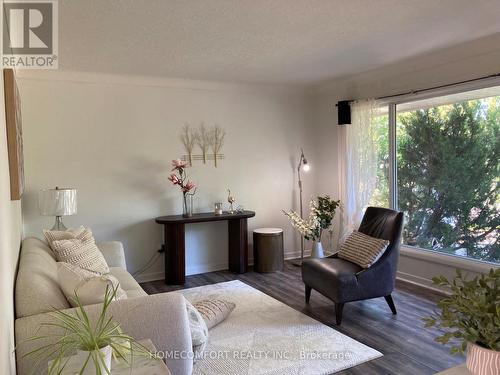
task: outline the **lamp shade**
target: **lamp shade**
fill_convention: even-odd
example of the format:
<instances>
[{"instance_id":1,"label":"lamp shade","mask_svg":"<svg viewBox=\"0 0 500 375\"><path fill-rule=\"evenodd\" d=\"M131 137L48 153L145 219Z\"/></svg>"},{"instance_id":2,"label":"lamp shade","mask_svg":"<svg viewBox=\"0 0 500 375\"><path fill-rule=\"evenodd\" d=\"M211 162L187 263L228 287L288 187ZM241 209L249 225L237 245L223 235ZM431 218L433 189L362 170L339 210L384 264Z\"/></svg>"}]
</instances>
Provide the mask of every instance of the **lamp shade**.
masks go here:
<instances>
[{"instance_id":1,"label":"lamp shade","mask_svg":"<svg viewBox=\"0 0 500 375\"><path fill-rule=\"evenodd\" d=\"M65 216L77 214L77 198L76 189L72 188L56 188L54 189L48 189L40 190L39 195L39 206L40 214L46 216Z\"/></svg>"}]
</instances>

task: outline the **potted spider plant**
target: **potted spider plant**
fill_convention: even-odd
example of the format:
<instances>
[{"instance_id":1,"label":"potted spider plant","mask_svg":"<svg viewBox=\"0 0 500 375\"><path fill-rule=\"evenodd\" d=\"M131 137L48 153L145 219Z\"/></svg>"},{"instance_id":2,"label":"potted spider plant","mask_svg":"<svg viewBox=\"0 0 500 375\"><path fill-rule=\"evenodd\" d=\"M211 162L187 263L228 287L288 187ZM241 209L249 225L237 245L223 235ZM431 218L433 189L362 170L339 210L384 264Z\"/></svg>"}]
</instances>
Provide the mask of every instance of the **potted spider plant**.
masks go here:
<instances>
[{"instance_id":1,"label":"potted spider plant","mask_svg":"<svg viewBox=\"0 0 500 375\"><path fill-rule=\"evenodd\" d=\"M446 331L443 335L436 337L435 341L444 344L448 343L453 339L458 340L458 344L453 346L450 352L454 354L467 352L466 368L475 375L493 375L500 374L500 268L490 270L488 274L477 277L467 281L459 270L453 280L449 282L445 276L433 277L433 284L451 289L451 294L437 303L440 311L436 311L433 315L424 319L426 327L437 327Z\"/></svg>"},{"instance_id":2,"label":"potted spider plant","mask_svg":"<svg viewBox=\"0 0 500 375\"><path fill-rule=\"evenodd\" d=\"M102 375L111 373L111 366L112 356L123 359L127 363L133 360L134 355L145 356L156 359L156 356L130 336L123 333L118 323L114 321L112 316L108 316L108 307L115 298L118 287L110 289L107 285L101 311L96 322L92 322L76 294L75 299L77 306L73 312L58 310L49 313L56 321L41 324L40 328L44 327L60 329L61 333L52 333L44 335L35 335L25 341L38 341L50 339L51 343L42 345L22 356L35 356L38 364L53 358L48 367L48 375L61 374L71 358L76 352L82 361L79 373L87 375Z\"/></svg>"}]
</instances>

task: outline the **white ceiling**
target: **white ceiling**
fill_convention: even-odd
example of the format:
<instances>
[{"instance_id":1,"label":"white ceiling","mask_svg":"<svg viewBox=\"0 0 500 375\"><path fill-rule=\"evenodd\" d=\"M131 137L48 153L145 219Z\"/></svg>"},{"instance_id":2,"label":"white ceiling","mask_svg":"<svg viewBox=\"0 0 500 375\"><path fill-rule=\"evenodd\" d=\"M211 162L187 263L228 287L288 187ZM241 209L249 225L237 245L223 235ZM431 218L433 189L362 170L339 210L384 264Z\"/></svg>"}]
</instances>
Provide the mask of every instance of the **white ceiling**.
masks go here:
<instances>
[{"instance_id":1,"label":"white ceiling","mask_svg":"<svg viewBox=\"0 0 500 375\"><path fill-rule=\"evenodd\" d=\"M158 0L59 0L59 68L68 70L211 80L308 85L372 69L410 57L500 32L500 0Z\"/></svg>"}]
</instances>

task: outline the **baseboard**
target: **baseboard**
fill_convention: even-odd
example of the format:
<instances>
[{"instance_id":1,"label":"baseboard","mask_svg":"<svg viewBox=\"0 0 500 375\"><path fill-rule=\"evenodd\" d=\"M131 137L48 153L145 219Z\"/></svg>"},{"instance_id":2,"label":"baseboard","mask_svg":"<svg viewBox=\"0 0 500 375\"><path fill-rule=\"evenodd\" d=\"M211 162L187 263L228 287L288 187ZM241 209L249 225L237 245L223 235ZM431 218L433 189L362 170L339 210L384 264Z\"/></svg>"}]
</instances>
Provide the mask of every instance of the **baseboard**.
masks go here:
<instances>
[{"instance_id":1,"label":"baseboard","mask_svg":"<svg viewBox=\"0 0 500 375\"><path fill-rule=\"evenodd\" d=\"M212 264L208 264L192 266L186 266L186 276L194 275L199 274L223 270L227 269L228 267L227 263L220 263L218 264L214 263ZM155 272L150 272L144 273L134 276L137 282L141 283L146 282L159 280L163 280L165 277L164 271L157 271Z\"/></svg>"},{"instance_id":2,"label":"baseboard","mask_svg":"<svg viewBox=\"0 0 500 375\"><path fill-rule=\"evenodd\" d=\"M193 266L189 266L189 264L186 268L186 274L187 276L217 271L228 269L228 265L225 261L225 263L214 263L204 264Z\"/></svg>"},{"instance_id":3,"label":"baseboard","mask_svg":"<svg viewBox=\"0 0 500 375\"><path fill-rule=\"evenodd\" d=\"M432 280L418 276L399 271L397 273L397 279L428 289L441 293L445 292L446 294L447 291L441 288L435 286L432 282ZM198 274L218 271L227 269L228 267L227 263L215 263L209 264L191 266L186 267L186 275L194 275ZM164 271L157 271L155 272L150 272L141 274L134 276L137 282L141 283L159 280L164 280ZM285 253L285 260L300 258L300 251L289 251ZM309 256L312 250L305 249L304 256ZM253 259L249 259L249 266L253 265Z\"/></svg>"},{"instance_id":4,"label":"baseboard","mask_svg":"<svg viewBox=\"0 0 500 375\"><path fill-rule=\"evenodd\" d=\"M211 264L208 264L192 266L186 266L186 274L187 276L223 270L226 270L228 267L227 263L220 263L216 264L215 263ZM154 272L150 272L144 273L134 276L137 282L141 283L159 280L163 280L165 278L164 271L158 271ZM298 251L285 251L284 256L286 260L300 258L302 252ZM312 250L308 249L305 249L304 256L310 256ZM251 267L253 264L253 258L251 258L248 263Z\"/></svg>"},{"instance_id":5,"label":"baseboard","mask_svg":"<svg viewBox=\"0 0 500 375\"><path fill-rule=\"evenodd\" d=\"M420 287L424 288L440 293L444 293L448 294L450 292L445 289L435 286L432 282L432 280L418 276L399 271L397 271L396 278L402 281L416 285Z\"/></svg>"},{"instance_id":6,"label":"baseboard","mask_svg":"<svg viewBox=\"0 0 500 375\"><path fill-rule=\"evenodd\" d=\"M138 283L151 282L149 281L163 280L164 278L164 271L158 271L156 272L152 272L135 275L134 277Z\"/></svg>"},{"instance_id":7,"label":"baseboard","mask_svg":"<svg viewBox=\"0 0 500 375\"><path fill-rule=\"evenodd\" d=\"M284 256L285 260L301 258L301 252L299 251L285 251L285 252ZM311 252L311 249L305 249L304 251L304 255L305 257L310 256Z\"/></svg>"}]
</instances>

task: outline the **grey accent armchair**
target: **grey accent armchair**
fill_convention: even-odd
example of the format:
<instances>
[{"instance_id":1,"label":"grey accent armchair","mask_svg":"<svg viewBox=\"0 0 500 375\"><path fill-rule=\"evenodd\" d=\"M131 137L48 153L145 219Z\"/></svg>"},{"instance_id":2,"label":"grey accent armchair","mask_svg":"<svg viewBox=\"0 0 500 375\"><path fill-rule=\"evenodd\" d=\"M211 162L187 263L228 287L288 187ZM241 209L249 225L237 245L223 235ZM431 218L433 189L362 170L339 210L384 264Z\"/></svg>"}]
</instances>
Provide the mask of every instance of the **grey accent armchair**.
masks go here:
<instances>
[{"instance_id":1,"label":"grey accent armchair","mask_svg":"<svg viewBox=\"0 0 500 375\"><path fill-rule=\"evenodd\" d=\"M306 303L309 303L312 289L314 289L333 301L335 305L337 326L341 324L343 307L348 302L380 297L384 297L393 314L397 313L395 305L391 295L395 285L395 280L399 255L399 250L403 225L403 214L393 210L375 207L368 207L360 224L359 231L370 236L390 241L389 245L382 256L370 268L364 269L356 264L340 258L335 254L331 257L319 259L306 259L302 265L302 278L305 285L305 295Z\"/></svg>"}]
</instances>

